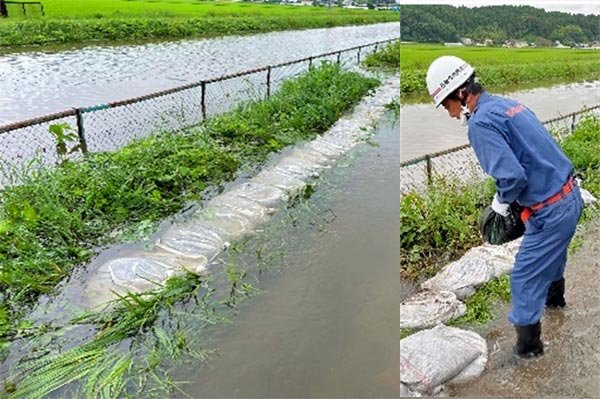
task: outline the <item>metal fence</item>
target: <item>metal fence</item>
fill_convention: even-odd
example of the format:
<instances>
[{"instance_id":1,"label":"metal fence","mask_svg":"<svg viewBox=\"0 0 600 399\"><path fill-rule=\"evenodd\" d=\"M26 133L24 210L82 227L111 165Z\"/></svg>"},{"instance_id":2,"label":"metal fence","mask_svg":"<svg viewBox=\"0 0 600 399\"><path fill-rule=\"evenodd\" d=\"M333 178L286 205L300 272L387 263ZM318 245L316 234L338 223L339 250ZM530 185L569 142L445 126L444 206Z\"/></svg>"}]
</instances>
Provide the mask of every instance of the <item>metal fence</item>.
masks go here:
<instances>
[{"instance_id":1,"label":"metal fence","mask_svg":"<svg viewBox=\"0 0 600 399\"><path fill-rule=\"evenodd\" d=\"M32 2L10 1L4 1L4 10L0 4L0 15L7 17L22 17L43 16L45 15L43 3L39 2Z\"/></svg>"},{"instance_id":2,"label":"metal fence","mask_svg":"<svg viewBox=\"0 0 600 399\"><path fill-rule=\"evenodd\" d=\"M480 166L471 145L468 144L443 151L429 154L400 163L400 195L402 196L410 192L425 192L428 185L435 177L443 177L452 179L462 183L466 183L479 181L486 176ZM542 122L559 142L565 137L572 133L579 121L588 115L600 115L600 105L595 106Z\"/></svg>"},{"instance_id":3,"label":"metal fence","mask_svg":"<svg viewBox=\"0 0 600 399\"><path fill-rule=\"evenodd\" d=\"M65 123L76 130L78 139L70 147L80 146L82 152L113 151L122 148L134 139L141 138L163 131L178 132L199 124L206 119L231 110L244 101L263 99L276 92L285 80L298 76L317 63L328 61L339 63L346 69L357 69L365 56L399 39L390 39L318 55L193 83L133 98L90 107L77 108L0 127L0 187L19 183L26 174L38 168L57 164L61 159L56 149L57 141L49 131L51 125Z\"/></svg>"}]
</instances>

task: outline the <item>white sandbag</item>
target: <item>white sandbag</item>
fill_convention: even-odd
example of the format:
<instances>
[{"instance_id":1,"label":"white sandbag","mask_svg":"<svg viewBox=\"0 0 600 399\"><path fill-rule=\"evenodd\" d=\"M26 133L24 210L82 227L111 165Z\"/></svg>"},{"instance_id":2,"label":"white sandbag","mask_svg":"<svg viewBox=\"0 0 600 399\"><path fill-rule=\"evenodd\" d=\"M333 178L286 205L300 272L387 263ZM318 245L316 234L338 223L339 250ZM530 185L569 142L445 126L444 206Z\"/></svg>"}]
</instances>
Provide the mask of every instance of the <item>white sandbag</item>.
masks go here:
<instances>
[{"instance_id":1,"label":"white sandbag","mask_svg":"<svg viewBox=\"0 0 600 399\"><path fill-rule=\"evenodd\" d=\"M270 168L262 171L252 179L253 182L270 186L282 189L290 196L296 196L306 186L306 182L296 177L274 170L274 168Z\"/></svg>"},{"instance_id":2,"label":"white sandbag","mask_svg":"<svg viewBox=\"0 0 600 399\"><path fill-rule=\"evenodd\" d=\"M454 293L447 291L437 292L427 291L423 291L412 296L406 300L400 303L400 328L429 328L455 318L462 316L466 313L466 308L465 304L458 300Z\"/></svg>"},{"instance_id":3,"label":"white sandbag","mask_svg":"<svg viewBox=\"0 0 600 399\"><path fill-rule=\"evenodd\" d=\"M426 395L431 394L439 387L447 383L462 383L475 378L484 371L488 357L488 353L486 341L476 333L456 328L440 325L430 329L419 332L400 340L400 382L409 389Z\"/></svg>"},{"instance_id":4,"label":"white sandbag","mask_svg":"<svg viewBox=\"0 0 600 399\"><path fill-rule=\"evenodd\" d=\"M174 225L167 229L156 242L156 246L166 251L182 257L194 259L202 258L211 259L224 249L227 243L225 239L216 231L200 225L189 220L188 222Z\"/></svg>"},{"instance_id":5,"label":"white sandbag","mask_svg":"<svg viewBox=\"0 0 600 399\"><path fill-rule=\"evenodd\" d=\"M285 191L277 187L271 186L250 181L250 182L241 184L230 191L231 194L246 198L269 208L279 207L284 202L288 200L288 196Z\"/></svg>"},{"instance_id":6,"label":"white sandbag","mask_svg":"<svg viewBox=\"0 0 600 399\"><path fill-rule=\"evenodd\" d=\"M239 238L250 231L251 225L250 220L242 215L231 209L218 207L208 207L199 210L193 214L192 220L194 224L213 230L217 230L223 237L229 241L235 238Z\"/></svg>"},{"instance_id":7,"label":"white sandbag","mask_svg":"<svg viewBox=\"0 0 600 399\"><path fill-rule=\"evenodd\" d=\"M321 141L316 141L316 140L307 144L306 147L312 150L320 153L332 159L334 159L340 156L345 152L344 149L333 145L327 142Z\"/></svg>"},{"instance_id":8,"label":"white sandbag","mask_svg":"<svg viewBox=\"0 0 600 399\"><path fill-rule=\"evenodd\" d=\"M253 225L266 222L274 210L249 199L241 197L231 192L226 192L214 198L205 205L210 208L225 208L233 211L248 219L249 223Z\"/></svg>"},{"instance_id":9,"label":"white sandbag","mask_svg":"<svg viewBox=\"0 0 600 399\"><path fill-rule=\"evenodd\" d=\"M589 205L594 203L597 201L596 199L589 191L582 188L580 188L581 195L584 203L585 205Z\"/></svg>"},{"instance_id":10,"label":"white sandbag","mask_svg":"<svg viewBox=\"0 0 600 399\"><path fill-rule=\"evenodd\" d=\"M165 263L155 259L139 256L118 258L109 262L107 266L111 274L112 280L115 284L119 286L135 292L141 292L156 289L161 287L167 279L175 275L175 271Z\"/></svg>"},{"instance_id":11,"label":"white sandbag","mask_svg":"<svg viewBox=\"0 0 600 399\"><path fill-rule=\"evenodd\" d=\"M426 290L437 291L451 291L460 299L466 298L474 294L475 288L490 280L494 275L494 271L485 260L471 257L462 258L445 266L441 271L432 278L422 283L421 288Z\"/></svg>"},{"instance_id":12,"label":"white sandbag","mask_svg":"<svg viewBox=\"0 0 600 399\"><path fill-rule=\"evenodd\" d=\"M487 244L470 249L465 255L458 260L447 265L437 274L432 278L422 283L421 288L434 291L450 291L456 294L457 298L461 300L467 298L475 293L475 288L495 278L505 274L510 273L514 264L514 258L521 243L521 239L501 245L495 246Z\"/></svg>"},{"instance_id":13,"label":"white sandbag","mask_svg":"<svg viewBox=\"0 0 600 399\"><path fill-rule=\"evenodd\" d=\"M424 395L418 392L410 390L407 386L400 382L400 398L413 397L449 397L444 390L444 386L435 387L434 391L426 395Z\"/></svg>"}]
</instances>

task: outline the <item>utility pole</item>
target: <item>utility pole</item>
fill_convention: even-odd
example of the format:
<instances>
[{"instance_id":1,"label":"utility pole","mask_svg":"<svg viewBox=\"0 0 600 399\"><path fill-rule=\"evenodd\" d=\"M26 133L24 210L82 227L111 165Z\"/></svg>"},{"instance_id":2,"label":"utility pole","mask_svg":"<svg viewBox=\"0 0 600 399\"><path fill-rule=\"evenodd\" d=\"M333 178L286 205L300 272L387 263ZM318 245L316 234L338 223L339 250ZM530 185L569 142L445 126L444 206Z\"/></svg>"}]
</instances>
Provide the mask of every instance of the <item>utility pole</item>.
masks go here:
<instances>
[{"instance_id":1,"label":"utility pole","mask_svg":"<svg viewBox=\"0 0 600 399\"><path fill-rule=\"evenodd\" d=\"M8 17L8 12L6 4L6 0L0 0L0 16L3 17Z\"/></svg>"}]
</instances>

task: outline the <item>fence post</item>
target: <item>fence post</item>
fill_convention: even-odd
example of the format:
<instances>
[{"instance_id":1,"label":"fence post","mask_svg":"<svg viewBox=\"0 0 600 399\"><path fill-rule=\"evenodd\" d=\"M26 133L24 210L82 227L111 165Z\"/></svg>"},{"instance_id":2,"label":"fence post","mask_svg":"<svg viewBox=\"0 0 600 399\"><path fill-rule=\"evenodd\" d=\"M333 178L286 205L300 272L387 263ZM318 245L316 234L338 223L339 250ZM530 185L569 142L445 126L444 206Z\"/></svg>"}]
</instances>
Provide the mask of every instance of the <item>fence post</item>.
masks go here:
<instances>
[{"instance_id":1,"label":"fence post","mask_svg":"<svg viewBox=\"0 0 600 399\"><path fill-rule=\"evenodd\" d=\"M5 0L0 0L0 16L3 17L8 17L8 11Z\"/></svg>"},{"instance_id":2,"label":"fence post","mask_svg":"<svg viewBox=\"0 0 600 399\"><path fill-rule=\"evenodd\" d=\"M77 132L79 139L80 144L81 152L85 154L88 153L88 149L87 142L85 135L84 123L82 110L79 108L75 108L76 117L77 125Z\"/></svg>"},{"instance_id":3,"label":"fence post","mask_svg":"<svg viewBox=\"0 0 600 399\"><path fill-rule=\"evenodd\" d=\"M426 171L428 184L431 184L432 180L432 168L431 157L429 154L425 156L426 164Z\"/></svg>"},{"instance_id":4,"label":"fence post","mask_svg":"<svg viewBox=\"0 0 600 399\"><path fill-rule=\"evenodd\" d=\"M267 70L267 97L270 97L271 89L270 91L271 79L271 71L272 69L270 65Z\"/></svg>"},{"instance_id":5,"label":"fence post","mask_svg":"<svg viewBox=\"0 0 600 399\"><path fill-rule=\"evenodd\" d=\"M357 65L361 64L360 63L361 57L361 46L359 46L358 49L358 60Z\"/></svg>"},{"instance_id":6,"label":"fence post","mask_svg":"<svg viewBox=\"0 0 600 399\"><path fill-rule=\"evenodd\" d=\"M337 64L340 64L341 58L341 51L339 51L337 55Z\"/></svg>"},{"instance_id":7,"label":"fence post","mask_svg":"<svg viewBox=\"0 0 600 399\"><path fill-rule=\"evenodd\" d=\"M206 106L205 101L206 87L206 83L207 82L203 81L201 83L201 107L202 119L205 120L206 120Z\"/></svg>"},{"instance_id":8,"label":"fence post","mask_svg":"<svg viewBox=\"0 0 600 399\"><path fill-rule=\"evenodd\" d=\"M23 16L24 15L26 15L26 10L25 3L22 3Z\"/></svg>"},{"instance_id":9,"label":"fence post","mask_svg":"<svg viewBox=\"0 0 600 399\"><path fill-rule=\"evenodd\" d=\"M570 133L572 134L575 128L575 119L576 115L574 114L573 113L572 117L570 129Z\"/></svg>"},{"instance_id":10,"label":"fence post","mask_svg":"<svg viewBox=\"0 0 600 399\"><path fill-rule=\"evenodd\" d=\"M377 53L378 47L378 43L376 43L374 49L374 53Z\"/></svg>"},{"instance_id":11,"label":"fence post","mask_svg":"<svg viewBox=\"0 0 600 399\"><path fill-rule=\"evenodd\" d=\"M309 69L312 67L312 63L313 57L309 57Z\"/></svg>"}]
</instances>

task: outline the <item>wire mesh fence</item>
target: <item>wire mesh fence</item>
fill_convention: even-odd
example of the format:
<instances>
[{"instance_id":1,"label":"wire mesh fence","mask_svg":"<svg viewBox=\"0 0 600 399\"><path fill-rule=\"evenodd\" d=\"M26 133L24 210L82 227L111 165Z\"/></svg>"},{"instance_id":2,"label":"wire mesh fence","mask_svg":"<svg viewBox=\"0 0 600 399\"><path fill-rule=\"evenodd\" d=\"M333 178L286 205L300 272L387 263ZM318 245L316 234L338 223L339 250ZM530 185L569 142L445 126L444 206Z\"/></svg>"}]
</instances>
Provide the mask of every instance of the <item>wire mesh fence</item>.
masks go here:
<instances>
[{"instance_id":1,"label":"wire mesh fence","mask_svg":"<svg viewBox=\"0 0 600 399\"><path fill-rule=\"evenodd\" d=\"M18 184L31 168L56 165L61 159L56 150L57 140L49 131L50 125L66 123L77 132L79 146L82 152L114 151L124 147L133 140L146 137L159 132L177 132L199 124L206 119L232 110L246 101L263 99L277 92L285 81L298 76L324 61L340 63L346 70L358 69L365 56L399 39L392 39L324 54L193 83L135 98L89 107L72 109L60 113L0 127L0 188L13 184Z\"/></svg>"},{"instance_id":2,"label":"wire mesh fence","mask_svg":"<svg viewBox=\"0 0 600 399\"><path fill-rule=\"evenodd\" d=\"M6 1L5 4L6 8L5 12L7 17L16 18L45 16L43 3L39 2L34 2Z\"/></svg>"},{"instance_id":3,"label":"wire mesh fence","mask_svg":"<svg viewBox=\"0 0 600 399\"><path fill-rule=\"evenodd\" d=\"M443 178L455 180L461 183L477 182L486 177L478 162L475 153L469 144L439 152L430 154L400 163L400 195L403 196L410 192L425 192L429 183L436 178ZM584 118L591 115L600 116L600 104L593 107L542 122L555 138L559 142L573 132L579 122Z\"/></svg>"}]
</instances>

